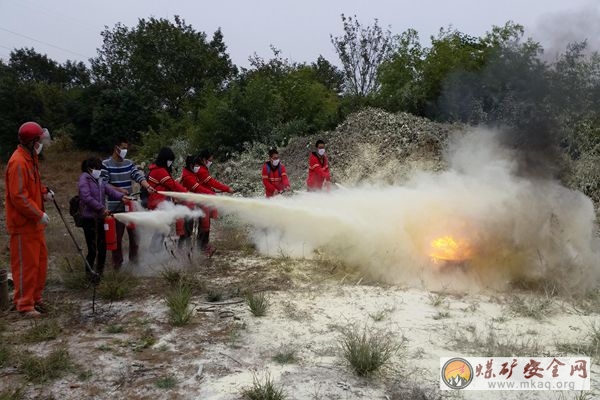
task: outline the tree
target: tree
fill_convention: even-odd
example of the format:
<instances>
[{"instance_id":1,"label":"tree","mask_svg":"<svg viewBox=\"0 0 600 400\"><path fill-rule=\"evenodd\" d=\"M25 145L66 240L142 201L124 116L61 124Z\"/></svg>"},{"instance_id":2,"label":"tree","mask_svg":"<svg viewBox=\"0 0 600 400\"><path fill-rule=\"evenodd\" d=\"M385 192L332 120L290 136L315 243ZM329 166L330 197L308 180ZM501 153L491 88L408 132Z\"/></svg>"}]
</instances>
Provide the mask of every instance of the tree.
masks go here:
<instances>
[{"instance_id":1,"label":"tree","mask_svg":"<svg viewBox=\"0 0 600 400\"><path fill-rule=\"evenodd\" d=\"M236 71L227 53L220 29L215 32L209 43L205 33L197 32L180 17L175 16L173 22L165 19L140 19L136 28L130 29L119 23L111 30L102 31L103 43L98 56L91 61L93 73L97 81L113 89L127 88L137 93L145 99L146 105L157 111L165 110L175 117L184 111L186 102L193 100L205 91L221 87Z\"/></svg>"},{"instance_id":2,"label":"tree","mask_svg":"<svg viewBox=\"0 0 600 400\"><path fill-rule=\"evenodd\" d=\"M341 62L345 78L345 91L352 96L364 97L377 91L379 84L377 80L377 72L379 67L391 54L396 46L396 40L389 29L384 31L378 24L377 18L372 26L363 27L355 17L347 17L342 13L341 18L343 23L344 35L339 37L329 36Z\"/></svg>"}]
</instances>

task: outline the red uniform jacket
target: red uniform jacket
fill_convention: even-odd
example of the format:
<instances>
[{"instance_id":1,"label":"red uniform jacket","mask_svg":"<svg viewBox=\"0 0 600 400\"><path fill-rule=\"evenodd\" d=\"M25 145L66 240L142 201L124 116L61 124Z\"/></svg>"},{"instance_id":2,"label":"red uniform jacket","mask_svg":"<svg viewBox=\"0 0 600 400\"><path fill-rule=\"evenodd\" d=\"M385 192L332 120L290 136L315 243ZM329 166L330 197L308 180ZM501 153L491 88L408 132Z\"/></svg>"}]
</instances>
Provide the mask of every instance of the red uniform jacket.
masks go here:
<instances>
[{"instance_id":1,"label":"red uniform jacket","mask_svg":"<svg viewBox=\"0 0 600 400\"><path fill-rule=\"evenodd\" d=\"M186 188L174 180L166 168L153 164L149 166L150 171L148 177L148 184L157 191L187 192ZM148 207L150 210L154 209L162 202L166 200L166 196L165 196L155 192L153 193L149 193L148 200Z\"/></svg>"},{"instance_id":2,"label":"red uniform jacket","mask_svg":"<svg viewBox=\"0 0 600 400\"><path fill-rule=\"evenodd\" d=\"M307 184L308 190L322 190L324 182L330 182L330 174L328 160L326 154L321 157L316 153L312 152L309 158L309 164L308 177L306 182Z\"/></svg>"},{"instance_id":3,"label":"red uniform jacket","mask_svg":"<svg viewBox=\"0 0 600 400\"><path fill-rule=\"evenodd\" d=\"M211 176L208 169L205 165L201 165L199 170L197 174L200 184L203 188L208 190L212 194L216 194L215 190L222 192L230 192L230 187L218 181Z\"/></svg>"},{"instance_id":4,"label":"red uniform jacket","mask_svg":"<svg viewBox=\"0 0 600 400\"><path fill-rule=\"evenodd\" d=\"M282 191L290 188L289 182L285 167L281 163L276 167L273 166L269 160L263 164L262 173L262 181L265 188L266 197L270 197L274 196L275 190Z\"/></svg>"},{"instance_id":5,"label":"red uniform jacket","mask_svg":"<svg viewBox=\"0 0 600 400\"><path fill-rule=\"evenodd\" d=\"M5 181L5 194L6 222L8 233L13 234L31 233L44 230L45 226L39 222L44 213L43 194L47 193L47 189L41 182L38 166L38 159L37 154L32 155L27 149L19 145L9 160L6 168Z\"/></svg>"},{"instance_id":6,"label":"red uniform jacket","mask_svg":"<svg viewBox=\"0 0 600 400\"><path fill-rule=\"evenodd\" d=\"M204 194L215 194L212 190L207 189L207 188L200 184L198 175L194 173L186 168L184 168L182 173L181 184L190 192Z\"/></svg>"}]
</instances>

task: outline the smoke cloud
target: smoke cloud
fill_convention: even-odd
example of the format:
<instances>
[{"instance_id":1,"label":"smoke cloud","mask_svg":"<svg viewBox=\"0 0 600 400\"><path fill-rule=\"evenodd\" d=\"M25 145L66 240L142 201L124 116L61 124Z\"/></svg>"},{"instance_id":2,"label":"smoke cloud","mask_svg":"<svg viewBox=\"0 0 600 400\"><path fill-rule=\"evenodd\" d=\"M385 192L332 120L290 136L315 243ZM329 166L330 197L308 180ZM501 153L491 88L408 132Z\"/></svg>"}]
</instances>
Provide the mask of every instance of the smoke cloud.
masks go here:
<instances>
[{"instance_id":1,"label":"smoke cloud","mask_svg":"<svg viewBox=\"0 0 600 400\"><path fill-rule=\"evenodd\" d=\"M535 39L541 43L545 50L543 56L544 60L551 62L556 60L559 55L565 52L568 44L578 42L587 41L589 53L600 50L600 26L597 21L600 20L600 7L596 4L590 4L580 9L558 13L547 14L541 18L531 35Z\"/></svg>"},{"instance_id":2,"label":"smoke cloud","mask_svg":"<svg viewBox=\"0 0 600 400\"><path fill-rule=\"evenodd\" d=\"M595 216L592 202L581 193L571 190L552 180L528 178L516 174L518 163L516 151L501 145L499 131L475 129L451 139L445 154L449 169L439 174L419 172L405 185L393 187L366 186L339 190L329 193L306 193L287 198L256 199L169 193L175 197L212 205L227 213L234 213L257 228L254 239L260 251L271 256L281 255L310 258L315 250L363 270L373 277L395 283L419 279L436 279L440 272L453 267L446 261L432 260L432 242L438 238L449 237L469 248L467 260L463 260L468 272L457 278L486 286L517 279L550 279L570 288L593 284L598 278L600 269L595 232Z\"/></svg>"}]
</instances>

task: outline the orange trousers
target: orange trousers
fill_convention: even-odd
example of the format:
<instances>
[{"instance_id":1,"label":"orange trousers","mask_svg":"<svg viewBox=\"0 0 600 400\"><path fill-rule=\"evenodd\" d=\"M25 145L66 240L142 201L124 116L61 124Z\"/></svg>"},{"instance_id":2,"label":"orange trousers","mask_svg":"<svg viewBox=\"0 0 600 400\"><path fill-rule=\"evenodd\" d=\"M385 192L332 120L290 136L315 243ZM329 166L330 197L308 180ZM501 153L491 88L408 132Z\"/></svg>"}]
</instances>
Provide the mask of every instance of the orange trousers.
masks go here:
<instances>
[{"instance_id":1,"label":"orange trousers","mask_svg":"<svg viewBox=\"0 0 600 400\"><path fill-rule=\"evenodd\" d=\"M48 254L45 239L45 235L44 231L32 232L34 233L16 234L10 235L10 255L11 271L14 284L14 293L13 300L16 306L17 311L30 311L34 309L34 304L42 302L42 292L45 286L48 262Z\"/></svg>"}]
</instances>

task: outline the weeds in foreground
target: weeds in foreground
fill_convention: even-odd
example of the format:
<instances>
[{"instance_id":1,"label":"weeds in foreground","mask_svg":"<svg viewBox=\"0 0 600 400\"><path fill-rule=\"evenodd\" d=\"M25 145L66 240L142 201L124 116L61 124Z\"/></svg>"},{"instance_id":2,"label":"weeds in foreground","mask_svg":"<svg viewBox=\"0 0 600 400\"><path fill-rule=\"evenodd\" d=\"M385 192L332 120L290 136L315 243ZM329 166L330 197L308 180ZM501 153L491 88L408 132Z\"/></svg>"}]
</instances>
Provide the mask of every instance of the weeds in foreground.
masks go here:
<instances>
[{"instance_id":1,"label":"weeds in foreground","mask_svg":"<svg viewBox=\"0 0 600 400\"><path fill-rule=\"evenodd\" d=\"M217 302L221 301L223 297L223 293L220 290L212 288L213 289L209 289L206 295L207 301L212 302Z\"/></svg>"},{"instance_id":2,"label":"weeds in foreground","mask_svg":"<svg viewBox=\"0 0 600 400\"><path fill-rule=\"evenodd\" d=\"M180 284L170 291L165 298L168 309L168 313L171 324L175 326L182 326L188 324L193 315L193 310L190 306L191 303L192 291L190 287L184 284Z\"/></svg>"},{"instance_id":3,"label":"weeds in foreground","mask_svg":"<svg viewBox=\"0 0 600 400\"><path fill-rule=\"evenodd\" d=\"M588 327L585 337L587 340L575 342L562 342L556 344L556 349L560 352L571 354L584 355L591 357L596 360L600 359L600 324L596 322L592 322Z\"/></svg>"},{"instance_id":4,"label":"weeds in foreground","mask_svg":"<svg viewBox=\"0 0 600 400\"><path fill-rule=\"evenodd\" d=\"M540 355L544 352L540 346L539 341L525 338L522 334L512 336L504 334L499 334L495 326L490 324L487 332L480 333L474 325L469 326L465 329L458 329L449 335L451 348L454 350L464 351L468 353L487 357L492 356L502 357L534 355Z\"/></svg>"},{"instance_id":5,"label":"weeds in foreground","mask_svg":"<svg viewBox=\"0 0 600 400\"><path fill-rule=\"evenodd\" d=\"M429 303L434 307L438 307L442 306L446 302L447 296L447 294L443 292L437 292L439 293L434 292L430 292L427 296L429 300Z\"/></svg>"},{"instance_id":6,"label":"weeds in foreground","mask_svg":"<svg viewBox=\"0 0 600 400\"><path fill-rule=\"evenodd\" d=\"M172 375L168 375L158 379L155 383L156 387L167 390L175 387L177 383L177 379Z\"/></svg>"},{"instance_id":7,"label":"weeds in foreground","mask_svg":"<svg viewBox=\"0 0 600 400\"><path fill-rule=\"evenodd\" d=\"M267 374L264 381L260 381L255 375L253 379L253 383L252 387L242 390L242 398L246 400L283 400L287 398L287 397L283 389L277 386L268 374Z\"/></svg>"},{"instance_id":8,"label":"weeds in foreground","mask_svg":"<svg viewBox=\"0 0 600 400\"><path fill-rule=\"evenodd\" d=\"M106 329L106 333L113 334L117 334L125 332L125 329L123 325L109 324Z\"/></svg>"},{"instance_id":9,"label":"weeds in foreground","mask_svg":"<svg viewBox=\"0 0 600 400\"><path fill-rule=\"evenodd\" d=\"M100 297L106 300L113 301L122 300L128 296L137 283L137 279L132 275L128 273L119 271L110 271L104 274L97 290Z\"/></svg>"},{"instance_id":10,"label":"weeds in foreground","mask_svg":"<svg viewBox=\"0 0 600 400\"><path fill-rule=\"evenodd\" d=\"M541 320L547 317L552 311L554 301L549 295L535 296L522 296L516 295L510 297L509 306L510 311L515 315L530 318L537 320Z\"/></svg>"},{"instance_id":11,"label":"weeds in foreground","mask_svg":"<svg viewBox=\"0 0 600 400\"><path fill-rule=\"evenodd\" d=\"M394 308L387 308L387 307L382 310L378 311L374 313L370 313L369 315L373 321L378 322L380 322L387 318L394 310Z\"/></svg>"},{"instance_id":12,"label":"weeds in foreground","mask_svg":"<svg viewBox=\"0 0 600 400\"><path fill-rule=\"evenodd\" d=\"M343 356L358 376L369 376L379 371L384 367L389 364L393 356L406 348L406 340L404 337L400 343L393 339L396 336L390 332L371 330L366 326L361 329L353 326L342 329L342 334L339 341Z\"/></svg>"},{"instance_id":13,"label":"weeds in foreground","mask_svg":"<svg viewBox=\"0 0 600 400\"><path fill-rule=\"evenodd\" d=\"M21 388L17 388L15 389L10 389L4 390L0 392L0 400L22 400L24 397L24 390Z\"/></svg>"},{"instance_id":14,"label":"weeds in foreground","mask_svg":"<svg viewBox=\"0 0 600 400\"><path fill-rule=\"evenodd\" d=\"M272 357L272 360L280 364L289 364L297 362L298 360L295 349L290 349L292 350L281 350Z\"/></svg>"},{"instance_id":15,"label":"weeds in foreground","mask_svg":"<svg viewBox=\"0 0 600 400\"><path fill-rule=\"evenodd\" d=\"M22 356L18 369L20 373L24 374L27 380L34 383L40 383L59 378L65 373L72 371L74 367L70 355L66 349L60 348L50 353L44 357L40 357L29 354Z\"/></svg>"},{"instance_id":16,"label":"weeds in foreground","mask_svg":"<svg viewBox=\"0 0 600 400\"><path fill-rule=\"evenodd\" d=\"M12 350L9 346L7 342L3 337L1 341L0 339L0 368L2 368L6 366L11 358L12 354Z\"/></svg>"},{"instance_id":17,"label":"weeds in foreground","mask_svg":"<svg viewBox=\"0 0 600 400\"><path fill-rule=\"evenodd\" d=\"M566 392L569 394L565 394L565 392L559 392L559 393L555 399L556 400L591 400L595 398L596 398L597 394L593 390L591 391L582 391L575 393Z\"/></svg>"},{"instance_id":18,"label":"weeds in foreground","mask_svg":"<svg viewBox=\"0 0 600 400\"><path fill-rule=\"evenodd\" d=\"M268 298L264 292L261 292L256 294L252 293L247 294L245 299L248 306L251 312L255 316L260 317L266 315L267 310L269 306L269 302Z\"/></svg>"},{"instance_id":19,"label":"weeds in foreground","mask_svg":"<svg viewBox=\"0 0 600 400\"><path fill-rule=\"evenodd\" d=\"M61 331L61 329L58 323L55 319L47 319L40 322L35 321L33 326L22 335L21 338L24 343L34 343L47 341L52 340L57 338Z\"/></svg>"},{"instance_id":20,"label":"weeds in foreground","mask_svg":"<svg viewBox=\"0 0 600 400\"><path fill-rule=\"evenodd\" d=\"M83 265L73 268L69 259L65 258L63 262L59 264L59 276L65 288L69 290L78 291L85 290L89 285L85 272L85 268Z\"/></svg>"},{"instance_id":21,"label":"weeds in foreground","mask_svg":"<svg viewBox=\"0 0 600 400\"><path fill-rule=\"evenodd\" d=\"M394 385L389 389L386 397L390 400L442 400L448 398L438 387L430 387L426 385L413 383L406 384L403 381L402 384L398 383Z\"/></svg>"}]
</instances>

